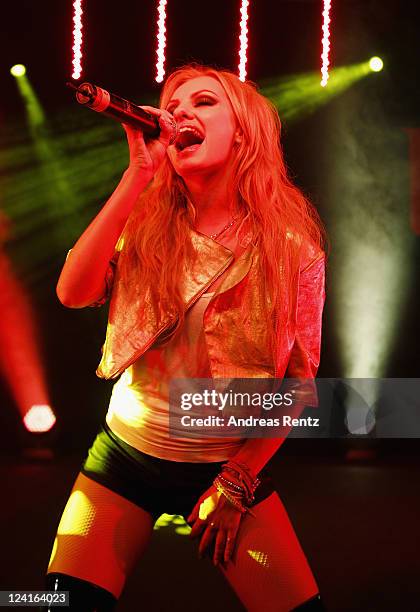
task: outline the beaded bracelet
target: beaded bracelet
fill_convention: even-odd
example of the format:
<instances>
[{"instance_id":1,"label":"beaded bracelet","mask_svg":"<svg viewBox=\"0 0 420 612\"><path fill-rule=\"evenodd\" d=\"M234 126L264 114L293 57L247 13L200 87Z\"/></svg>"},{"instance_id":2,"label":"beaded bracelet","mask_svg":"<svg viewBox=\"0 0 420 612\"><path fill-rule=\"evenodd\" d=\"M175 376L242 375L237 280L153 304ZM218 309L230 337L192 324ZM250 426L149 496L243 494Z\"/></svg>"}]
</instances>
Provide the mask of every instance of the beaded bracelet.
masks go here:
<instances>
[{"instance_id":1,"label":"beaded bracelet","mask_svg":"<svg viewBox=\"0 0 420 612\"><path fill-rule=\"evenodd\" d=\"M260 480L252 474L250 468L243 464L230 460L229 462L223 465L220 475L222 477L228 482L236 487L243 492L244 501L248 505L254 501L254 494L255 490L260 483ZM229 479L233 477L239 482L234 483Z\"/></svg>"},{"instance_id":2,"label":"beaded bracelet","mask_svg":"<svg viewBox=\"0 0 420 612\"><path fill-rule=\"evenodd\" d=\"M217 490L237 509L243 514L248 513L255 517L255 514L246 506L242 502L242 496L234 496L230 491L229 493L220 481L218 476L216 477L213 483Z\"/></svg>"}]
</instances>

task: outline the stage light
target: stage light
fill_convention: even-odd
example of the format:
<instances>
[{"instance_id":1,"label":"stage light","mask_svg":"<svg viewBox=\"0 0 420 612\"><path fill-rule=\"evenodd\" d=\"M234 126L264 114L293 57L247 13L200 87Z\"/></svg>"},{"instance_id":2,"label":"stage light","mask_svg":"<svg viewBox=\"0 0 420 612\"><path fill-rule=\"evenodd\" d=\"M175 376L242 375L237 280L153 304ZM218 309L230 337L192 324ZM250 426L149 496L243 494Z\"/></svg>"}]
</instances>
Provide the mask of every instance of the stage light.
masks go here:
<instances>
[{"instance_id":1,"label":"stage light","mask_svg":"<svg viewBox=\"0 0 420 612\"><path fill-rule=\"evenodd\" d=\"M28 119L29 127L35 129L44 124L45 124L45 114L35 92L25 71L20 71L19 77L16 81L17 86L25 105Z\"/></svg>"},{"instance_id":2,"label":"stage light","mask_svg":"<svg viewBox=\"0 0 420 612\"><path fill-rule=\"evenodd\" d=\"M15 274L8 256L0 250L0 355L0 375L7 383L21 418L27 430L31 432L41 432L48 431L55 422L55 417L50 407L49 393L43 367L41 352L38 347L37 339L38 335L31 305L24 288Z\"/></svg>"},{"instance_id":3,"label":"stage light","mask_svg":"<svg viewBox=\"0 0 420 612\"><path fill-rule=\"evenodd\" d=\"M42 185L42 196L43 204L39 203L38 217L43 219L46 214L50 220L66 217L66 221L62 223L56 223L53 234L49 237L52 244L56 241L62 245L71 243L74 239L74 233L82 226L77 219L76 209L77 205L77 198L68 178L68 161L64 159L61 150L52 136L50 126L39 98L27 75L15 80L25 106L28 126L32 140L32 155L35 151L39 164L36 176L32 177L33 186L28 182L26 186L28 190L33 189L30 199L32 211L37 200L33 194L38 192L39 185ZM26 221L29 227L33 227L36 223L32 214ZM42 257L42 253L45 249L45 241L34 261ZM19 223L23 230L23 224Z\"/></svg>"},{"instance_id":4,"label":"stage light","mask_svg":"<svg viewBox=\"0 0 420 612\"><path fill-rule=\"evenodd\" d=\"M239 38L240 42L238 71L239 71L239 78L243 83L246 78L247 48L248 48L248 30L247 26L248 16L248 12L249 0L242 0L241 5L240 12L241 16L240 23L240 34Z\"/></svg>"},{"instance_id":5,"label":"stage light","mask_svg":"<svg viewBox=\"0 0 420 612\"><path fill-rule=\"evenodd\" d=\"M74 0L73 5L73 44L72 48L73 52L73 56L72 63L73 67L72 78L76 80L81 78L82 72L82 56L83 28L82 17L83 13L82 6L82 0Z\"/></svg>"},{"instance_id":6,"label":"stage light","mask_svg":"<svg viewBox=\"0 0 420 612\"><path fill-rule=\"evenodd\" d=\"M383 62L381 58L376 56L370 59L369 64L370 69L374 72L378 72L382 70L383 68Z\"/></svg>"},{"instance_id":7,"label":"stage light","mask_svg":"<svg viewBox=\"0 0 420 612\"><path fill-rule=\"evenodd\" d=\"M21 77L25 75L26 73L26 67L22 64L16 64L10 69L10 73L15 77Z\"/></svg>"},{"instance_id":8,"label":"stage light","mask_svg":"<svg viewBox=\"0 0 420 612\"><path fill-rule=\"evenodd\" d=\"M359 87L348 100L341 100L329 117L326 132L333 134L330 141L331 150L327 153L330 172L328 180L327 216L331 233L333 237L334 279L330 289L330 295L341 374L348 379L373 379L385 377L398 339L398 331L409 295L414 269L415 238L407 221L409 198L407 190L407 159L400 154L404 137L399 126L390 126L380 98L374 96L366 101L366 93ZM358 114L353 111L363 100L364 112ZM372 407L376 400L375 391L367 404ZM372 74L367 60L368 74Z\"/></svg>"},{"instance_id":9,"label":"stage light","mask_svg":"<svg viewBox=\"0 0 420 612\"><path fill-rule=\"evenodd\" d=\"M26 414L23 420L23 422L27 430L32 433L44 433L51 430L56 422L56 418L53 411L49 405L33 405Z\"/></svg>"},{"instance_id":10,"label":"stage light","mask_svg":"<svg viewBox=\"0 0 420 612\"><path fill-rule=\"evenodd\" d=\"M322 30L323 34L322 41L322 56L321 54L322 64L321 73L322 75L321 86L324 87L326 86L329 78L329 66L330 62L329 58L330 46L330 24L331 20L330 18L331 0L324 0L323 17L323 23Z\"/></svg>"},{"instance_id":11,"label":"stage light","mask_svg":"<svg viewBox=\"0 0 420 612\"><path fill-rule=\"evenodd\" d=\"M379 396L380 390L380 379L360 378L349 379L349 383L346 388L347 394L344 399L345 413L345 426L350 434L362 436L371 433L376 423L376 415L373 407Z\"/></svg>"},{"instance_id":12,"label":"stage light","mask_svg":"<svg viewBox=\"0 0 420 612\"><path fill-rule=\"evenodd\" d=\"M161 83L163 81L165 73L164 65L165 63L165 53L166 39L165 34L166 30L165 26L166 14L166 8L167 0L159 0L158 11L157 31L157 35L158 47L156 52L157 58L156 69L157 73L155 79L157 83Z\"/></svg>"}]
</instances>

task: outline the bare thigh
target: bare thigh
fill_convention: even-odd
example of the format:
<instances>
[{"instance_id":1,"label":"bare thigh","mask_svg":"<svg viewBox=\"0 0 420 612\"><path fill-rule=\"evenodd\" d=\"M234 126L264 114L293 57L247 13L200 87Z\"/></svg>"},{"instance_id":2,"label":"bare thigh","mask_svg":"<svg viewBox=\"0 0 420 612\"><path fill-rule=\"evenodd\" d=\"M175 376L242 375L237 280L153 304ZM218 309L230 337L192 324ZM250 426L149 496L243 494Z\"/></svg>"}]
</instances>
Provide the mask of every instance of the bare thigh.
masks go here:
<instances>
[{"instance_id":1,"label":"bare thigh","mask_svg":"<svg viewBox=\"0 0 420 612\"><path fill-rule=\"evenodd\" d=\"M233 558L222 571L244 605L249 612L288 612L318 593L318 587L285 508L276 492L253 507L254 517L247 515L243 518L240 528Z\"/></svg>"},{"instance_id":2,"label":"bare thigh","mask_svg":"<svg viewBox=\"0 0 420 612\"><path fill-rule=\"evenodd\" d=\"M124 586L126 578L150 541L153 528L153 520L151 515L123 497L113 492L82 474L79 474L63 513L58 529L47 573L60 572L85 580L104 588L118 598Z\"/></svg>"}]
</instances>

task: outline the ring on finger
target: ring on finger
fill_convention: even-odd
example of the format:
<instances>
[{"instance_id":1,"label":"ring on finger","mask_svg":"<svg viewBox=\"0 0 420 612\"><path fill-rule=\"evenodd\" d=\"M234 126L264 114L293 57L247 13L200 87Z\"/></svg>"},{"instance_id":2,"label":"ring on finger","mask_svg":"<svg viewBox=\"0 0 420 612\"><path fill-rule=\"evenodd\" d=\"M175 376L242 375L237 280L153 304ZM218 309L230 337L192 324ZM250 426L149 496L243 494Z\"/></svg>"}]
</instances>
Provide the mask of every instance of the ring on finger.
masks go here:
<instances>
[{"instance_id":1,"label":"ring on finger","mask_svg":"<svg viewBox=\"0 0 420 612\"><path fill-rule=\"evenodd\" d=\"M176 122L172 116L161 116L166 123L171 126L172 130L169 142L170 145L174 143L176 139L178 131Z\"/></svg>"}]
</instances>

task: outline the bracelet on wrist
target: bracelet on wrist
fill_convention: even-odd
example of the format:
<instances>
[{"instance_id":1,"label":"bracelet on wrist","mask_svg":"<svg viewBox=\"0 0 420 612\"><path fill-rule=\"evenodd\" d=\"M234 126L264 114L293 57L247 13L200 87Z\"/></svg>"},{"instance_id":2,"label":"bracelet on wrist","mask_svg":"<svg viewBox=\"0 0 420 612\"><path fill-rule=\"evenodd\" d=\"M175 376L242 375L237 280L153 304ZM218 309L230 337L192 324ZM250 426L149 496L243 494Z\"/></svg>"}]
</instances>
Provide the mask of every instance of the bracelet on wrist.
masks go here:
<instances>
[{"instance_id":1,"label":"bracelet on wrist","mask_svg":"<svg viewBox=\"0 0 420 612\"><path fill-rule=\"evenodd\" d=\"M255 476L247 466L231 460L227 463L223 465L222 470L219 476L224 479L225 483L231 490L235 488L239 491L243 491L244 501L249 505L254 499L254 493L257 487L260 483L260 479Z\"/></svg>"}]
</instances>

